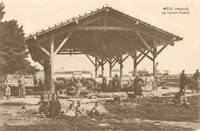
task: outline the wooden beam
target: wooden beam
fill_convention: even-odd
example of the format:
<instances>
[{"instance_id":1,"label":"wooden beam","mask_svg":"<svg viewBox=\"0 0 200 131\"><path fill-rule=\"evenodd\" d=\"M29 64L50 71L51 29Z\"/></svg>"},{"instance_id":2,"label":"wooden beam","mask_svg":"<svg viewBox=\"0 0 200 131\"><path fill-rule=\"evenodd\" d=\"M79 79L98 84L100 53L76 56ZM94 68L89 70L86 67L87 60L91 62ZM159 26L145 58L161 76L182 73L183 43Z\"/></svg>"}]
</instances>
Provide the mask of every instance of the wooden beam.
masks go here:
<instances>
[{"instance_id":1,"label":"wooden beam","mask_svg":"<svg viewBox=\"0 0 200 131\"><path fill-rule=\"evenodd\" d=\"M156 38L164 42L169 42L170 46L171 45L173 45L173 42L171 42L170 43L168 39L164 38L164 36L160 36L160 34L156 33L154 32L156 31L151 32L147 30L143 29L140 29L138 28L136 23L130 22L126 22L115 18L111 16L109 16L108 19L109 20L115 23L119 24L123 26L129 26L133 27L137 30L142 34L147 35L152 38L158 37Z\"/></svg>"},{"instance_id":2,"label":"wooden beam","mask_svg":"<svg viewBox=\"0 0 200 131\"><path fill-rule=\"evenodd\" d=\"M56 55L64 45L73 33L75 31L73 31L69 32L69 33L66 37L61 43L54 53L54 55Z\"/></svg>"},{"instance_id":3,"label":"wooden beam","mask_svg":"<svg viewBox=\"0 0 200 131\"><path fill-rule=\"evenodd\" d=\"M116 65L117 61L116 61L112 64L112 68Z\"/></svg>"},{"instance_id":4,"label":"wooden beam","mask_svg":"<svg viewBox=\"0 0 200 131\"><path fill-rule=\"evenodd\" d=\"M108 18L108 12L106 11L103 17L103 26L107 26L108 22L107 24Z\"/></svg>"},{"instance_id":5,"label":"wooden beam","mask_svg":"<svg viewBox=\"0 0 200 131\"><path fill-rule=\"evenodd\" d=\"M108 19L109 20L117 24L119 24L123 26L128 26L126 25L131 26L131 24L127 22L122 21L114 18L114 17L109 16Z\"/></svg>"},{"instance_id":6,"label":"wooden beam","mask_svg":"<svg viewBox=\"0 0 200 131\"><path fill-rule=\"evenodd\" d=\"M129 54L121 61L123 62L131 55Z\"/></svg>"},{"instance_id":7,"label":"wooden beam","mask_svg":"<svg viewBox=\"0 0 200 131\"><path fill-rule=\"evenodd\" d=\"M91 61L93 65L95 65L95 61L94 63L91 58L86 54L85 54L90 61Z\"/></svg>"},{"instance_id":8,"label":"wooden beam","mask_svg":"<svg viewBox=\"0 0 200 131\"><path fill-rule=\"evenodd\" d=\"M83 55L84 53L79 52L73 53L61 52L62 53L58 53L58 55Z\"/></svg>"},{"instance_id":9,"label":"wooden beam","mask_svg":"<svg viewBox=\"0 0 200 131\"><path fill-rule=\"evenodd\" d=\"M137 62L137 66L145 57L144 54L142 58L141 56L141 59Z\"/></svg>"},{"instance_id":10,"label":"wooden beam","mask_svg":"<svg viewBox=\"0 0 200 131\"><path fill-rule=\"evenodd\" d=\"M116 60L116 62L120 63L119 59L121 58L112 57Z\"/></svg>"},{"instance_id":11,"label":"wooden beam","mask_svg":"<svg viewBox=\"0 0 200 131\"><path fill-rule=\"evenodd\" d=\"M107 60L103 62L103 65L105 65L108 61Z\"/></svg>"},{"instance_id":12,"label":"wooden beam","mask_svg":"<svg viewBox=\"0 0 200 131\"><path fill-rule=\"evenodd\" d=\"M140 56L142 56L143 53L139 52L141 53L137 56L137 60Z\"/></svg>"},{"instance_id":13,"label":"wooden beam","mask_svg":"<svg viewBox=\"0 0 200 131\"><path fill-rule=\"evenodd\" d=\"M134 28L136 27L114 27L108 26L110 27L106 26L76 26L73 28L70 29L73 30L85 30L89 31L93 30L100 31L140 31Z\"/></svg>"},{"instance_id":14,"label":"wooden beam","mask_svg":"<svg viewBox=\"0 0 200 131\"><path fill-rule=\"evenodd\" d=\"M36 45L43 51L43 52L49 56L50 56L50 54L44 47L39 44Z\"/></svg>"},{"instance_id":15,"label":"wooden beam","mask_svg":"<svg viewBox=\"0 0 200 131\"><path fill-rule=\"evenodd\" d=\"M44 62L40 60L37 61L37 62L44 67Z\"/></svg>"},{"instance_id":16,"label":"wooden beam","mask_svg":"<svg viewBox=\"0 0 200 131\"><path fill-rule=\"evenodd\" d=\"M137 62L137 65L148 55L149 51L148 51L144 54L143 53L143 57ZM154 60L152 59L151 57L152 61Z\"/></svg>"},{"instance_id":17,"label":"wooden beam","mask_svg":"<svg viewBox=\"0 0 200 131\"><path fill-rule=\"evenodd\" d=\"M104 17L101 16L97 16L99 17L96 17L86 21L80 23L79 25L87 25L100 20Z\"/></svg>"},{"instance_id":18,"label":"wooden beam","mask_svg":"<svg viewBox=\"0 0 200 131\"><path fill-rule=\"evenodd\" d=\"M136 31L137 36L138 36L147 49L153 54L153 53L150 46L148 44L140 34L140 33Z\"/></svg>"},{"instance_id":19,"label":"wooden beam","mask_svg":"<svg viewBox=\"0 0 200 131\"><path fill-rule=\"evenodd\" d=\"M153 61L153 58L152 58L148 55L149 51L148 49L146 53L145 52L140 50L141 49L138 49L142 54L148 58Z\"/></svg>"},{"instance_id":20,"label":"wooden beam","mask_svg":"<svg viewBox=\"0 0 200 131\"><path fill-rule=\"evenodd\" d=\"M158 56L168 45L169 44L167 44L163 46L157 53Z\"/></svg>"}]
</instances>

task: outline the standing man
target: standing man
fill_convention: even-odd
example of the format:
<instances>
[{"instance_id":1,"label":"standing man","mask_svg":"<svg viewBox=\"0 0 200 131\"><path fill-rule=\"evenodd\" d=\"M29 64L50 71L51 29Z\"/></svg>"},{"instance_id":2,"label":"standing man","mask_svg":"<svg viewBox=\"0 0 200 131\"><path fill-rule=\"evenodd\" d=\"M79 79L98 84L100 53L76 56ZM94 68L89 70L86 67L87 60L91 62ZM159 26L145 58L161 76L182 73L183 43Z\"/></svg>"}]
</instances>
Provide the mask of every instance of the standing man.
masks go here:
<instances>
[{"instance_id":1,"label":"standing man","mask_svg":"<svg viewBox=\"0 0 200 131\"><path fill-rule=\"evenodd\" d=\"M180 76L180 90L183 90L185 94L185 89L187 82L187 77L185 73L185 70L182 70L182 72Z\"/></svg>"},{"instance_id":2,"label":"standing man","mask_svg":"<svg viewBox=\"0 0 200 131\"><path fill-rule=\"evenodd\" d=\"M134 93L136 97L138 96L142 96L142 85L144 81L140 78L138 74L137 74L135 79L134 80L134 84L133 82L134 88Z\"/></svg>"},{"instance_id":3,"label":"standing man","mask_svg":"<svg viewBox=\"0 0 200 131\"><path fill-rule=\"evenodd\" d=\"M200 85L200 73L198 69L197 69L193 76L193 78L195 82L195 88L198 94L200 87L199 88Z\"/></svg>"}]
</instances>

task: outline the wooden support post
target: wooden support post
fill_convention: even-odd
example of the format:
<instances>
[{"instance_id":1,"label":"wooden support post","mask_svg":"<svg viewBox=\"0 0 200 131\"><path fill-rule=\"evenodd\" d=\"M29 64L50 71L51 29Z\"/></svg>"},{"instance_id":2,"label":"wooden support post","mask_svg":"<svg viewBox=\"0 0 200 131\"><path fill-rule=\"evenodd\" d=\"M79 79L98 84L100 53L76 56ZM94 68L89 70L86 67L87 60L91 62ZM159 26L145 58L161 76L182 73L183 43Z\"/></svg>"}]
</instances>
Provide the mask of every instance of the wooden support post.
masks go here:
<instances>
[{"instance_id":1,"label":"wooden support post","mask_svg":"<svg viewBox=\"0 0 200 131\"><path fill-rule=\"evenodd\" d=\"M157 90L157 66L156 68L157 64L156 62L157 54L157 43L156 38L154 38L153 43L153 71L154 81L154 85L153 90Z\"/></svg>"},{"instance_id":2,"label":"wooden support post","mask_svg":"<svg viewBox=\"0 0 200 131\"><path fill-rule=\"evenodd\" d=\"M51 85L51 93L55 93L54 77L54 35L51 35L51 39L50 52L50 62L51 74L50 72L51 79L51 83L50 81Z\"/></svg>"},{"instance_id":3,"label":"wooden support post","mask_svg":"<svg viewBox=\"0 0 200 131\"><path fill-rule=\"evenodd\" d=\"M101 74L103 78L104 75L104 63L102 58L101 60L101 64L100 62L101 68Z\"/></svg>"},{"instance_id":4,"label":"wooden support post","mask_svg":"<svg viewBox=\"0 0 200 131\"><path fill-rule=\"evenodd\" d=\"M112 59L110 59L109 62L109 76L111 79L112 75Z\"/></svg>"},{"instance_id":5,"label":"wooden support post","mask_svg":"<svg viewBox=\"0 0 200 131\"><path fill-rule=\"evenodd\" d=\"M98 63L96 56L95 59L95 77L97 77L98 73L97 75L98 67L97 69Z\"/></svg>"},{"instance_id":6,"label":"wooden support post","mask_svg":"<svg viewBox=\"0 0 200 131\"><path fill-rule=\"evenodd\" d=\"M48 75L49 77L48 73L48 69L49 63L46 59L44 62L44 68L43 66L44 72L44 78L45 76L44 80L44 84L47 85L49 83L48 80Z\"/></svg>"},{"instance_id":7,"label":"wooden support post","mask_svg":"<svg viewBox=\"0 0 200 131\"><path fill-rule=\"evenodd\" d=\"M133 66L134 76L136 76L137 72L137 52L135 48L133 58Z\"/></svg>"},{"instance_id":8,"label":"wooden support post","mask_svg":"<svg viewBox=\"0 0 200 131\"><path fill-rule=\"evenodd\" d=\"M119 90L120 92L123 85L122 84L123 70L123 59L121 55L119 63L120 65L120 85Z\"/></svg>"}]
</instances>

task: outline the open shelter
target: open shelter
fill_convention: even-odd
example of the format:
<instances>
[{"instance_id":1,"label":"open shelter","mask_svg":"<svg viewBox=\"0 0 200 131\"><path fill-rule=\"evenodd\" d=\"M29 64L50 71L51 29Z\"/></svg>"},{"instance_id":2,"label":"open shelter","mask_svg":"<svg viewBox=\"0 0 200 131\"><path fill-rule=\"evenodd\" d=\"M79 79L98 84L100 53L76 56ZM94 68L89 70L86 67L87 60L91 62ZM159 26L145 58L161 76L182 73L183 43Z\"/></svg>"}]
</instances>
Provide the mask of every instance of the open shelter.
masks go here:
<instances>
[{"instance_id":1,"label":"open shelter","mask_svg":"<svg viewBox=\"0 0 200 131\"><path fill-rule=\"evenodd\" d=\"M54 71L54 62L55 55L71 55L82 54L87 56L94 66L95 70L95 76L97 76L98 69L101 69L101 75L104 76L104 66L107 62L109 65L109 74L111 78L112 69L116 64L120 64L120 81L123 74L123 63L128 57L132 57L133 61L133 70L135 75L137 72L137 67L142 60L146 57L152 61L153 69L153 74L155 78L157 73L156 68L156 59L159 54L168 46L173 46L177 41L181 41L183 38L173 34L133 17L123 13L110 7L102 7L94 10L81 16L74 17L68 20L55 25L54 27L49 27L48 29L37 32L26 37L26 43L30 52L31 56L33 60L40 63L44 67L45 77L45 82L46 84L50 83L49 87L53 87Z\"/></svg>"}]
</instances>

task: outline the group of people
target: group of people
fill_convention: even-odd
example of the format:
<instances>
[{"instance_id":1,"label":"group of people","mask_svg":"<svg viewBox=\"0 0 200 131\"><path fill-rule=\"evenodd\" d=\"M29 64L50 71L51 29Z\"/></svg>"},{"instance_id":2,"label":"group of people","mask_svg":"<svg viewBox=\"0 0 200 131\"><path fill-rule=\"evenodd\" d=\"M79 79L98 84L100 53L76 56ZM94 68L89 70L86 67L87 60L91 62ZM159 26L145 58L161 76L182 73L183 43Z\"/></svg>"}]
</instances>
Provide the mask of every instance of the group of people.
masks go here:
<instances>
[{"instance_id":1,"label":"group of people","mask_svg":"<svg viewBox=\"0 0 200 131\"><path fill-rule=\"evenodd\" d=\"M44 100L42 101L40 106L39 109L39 114L43 115L41 116L49 117L53 117L58 116L61 112L61 106L60 102L57 97L57 95L58 94L54 93L49 101L48 100Z\"/></svg>"},{"instance_id":2,"label":"group of people","mask_svg":"<svg viewBox=\"0 0 200 131\"><path fill-rule=\"evenodd\" d=\"M186 88L188 85L189 84L193 83L192 86L193 93L195 89L197 93L198 91L199 93L200 87L200 73L198 69L196 71L190 79L185 73L185 70L182 70L182 72L180 76L180 90L183 90L185 93Z\"/></svg>"},{"instance_id":3,"label":"group of people","mask_svg":"<svg viewBox=\"0 0 200 131\"><path fill-rule=\"evenodd\" d=\"M100 92L114 92L119 91L121 85L120 84L120 79L118 75L115 75L112 79L108 80L104 77L99 77L102 78L100 82L95 81L95 79L78 79L64 80L60 81L62 82L56 83L56 90L59 92L63 92L64 89L66 94L70 94L72 92L77 92L77 94L75 96L79 95L81 91L85 91ZM137 96L142 96L142 87L144 84L144 80L140 78L138 74L137 74L133 81L131 83L132 90L136 95Z\"/></svg>"},{"instance_id":4,"label":"group of people","mask_svg":"<svg viewBox=\"0 0 200 131\"><path fill-rule=\"evenodd\" d=\"M193 83L192 86L193 93L195 89L197 93L199 92L200 88L200 73L198 69L196 71L190 79L185 73L185 70L182 70L182 72L180 76L180 87L179 85L180 89L179 92L175 94L173 101L175 106L178 107L186 107L190 108L191 106L189 102L188 103L187 98L185 94L186 92L186 87L190 85L187 85Z\"/></svg>"},{"instance_id":5,"label":"group of people","mask_svg":"<svg viewBox=\"0 0 200 131\"><path fill-rule=\"evenodd\" d=\"M76 107L75 104L74 100L69 106L69 108L63 109L61 105L60 101L59 101L56 93L53 93L51 99L49 100L43 100L40 105L38 115L41 115L43 117L54 117L62 115L71 116L82 116L87 115L91 116L104 114L99 110L98 102L95 102L95 104L93 108L89 111L86 111L82 106L82 105L81 101L77 101Z\"/></svg>"},{"instance_id":6,"label":"group of people","mask_svg":"<svg viewBox=\"0 0 200 131\"><path fill-rule=\"evenodd\" d=\"M61 90L66 89L66 91L67 95L70 91L76 91L76 92L80 90L84 90L83 89L88 91L99 92L103 92L116 91L118 90L120 85L119 82L119 77L117 75L113 78L112 83L112 84L109 82L108 81L105 77L98 77L102 80L97 82L95 79L89 79L81 78L83 79L77 78L75 78L67 80L61 80L61 82L57 83L56 84L56 88L57 90ZM111 86L113 87L110 87Z\"/></svg>"}]
</instances>

